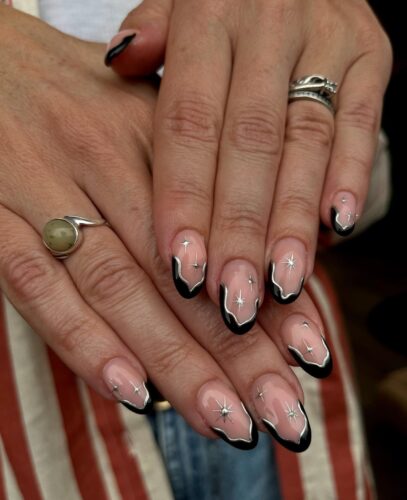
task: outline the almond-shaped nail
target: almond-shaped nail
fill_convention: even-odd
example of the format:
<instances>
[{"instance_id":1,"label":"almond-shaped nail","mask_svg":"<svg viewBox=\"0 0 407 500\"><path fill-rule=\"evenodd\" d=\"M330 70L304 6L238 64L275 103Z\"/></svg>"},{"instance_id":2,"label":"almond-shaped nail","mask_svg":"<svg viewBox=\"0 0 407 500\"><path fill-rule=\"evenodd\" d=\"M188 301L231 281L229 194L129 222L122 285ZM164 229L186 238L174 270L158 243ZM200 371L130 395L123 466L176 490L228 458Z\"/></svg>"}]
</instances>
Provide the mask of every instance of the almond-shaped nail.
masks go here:
<instances>
[{"instance_id":1,"label":"almond-shaped nail","mask_svg":"<svg viewBox=\"0 0 407 500\"><path fill-rule=\"evenodd\" d=\"M172 243L172 273L175 286L181 296L187 299L193 298L199 293L203 286L206 274L207 258L205 245L203 237L196 230L184 230L175 237Z\"/></svg>"},{"instance_id":2,"label":"almond-shaped nail","mask_svg":"<svg viewBox=\"0 0 407 500\"><path fill-rule=\"evenodd\" d=\"M303 452L309 447L311 440L311 430L306 413L303 406L290 386L281 376L274 374L265 374L254 382L252 390L252 397L258 414L267 429L278 442L291 451L298 452Z\"/></svg>"},{"instance_id":3,"label":"almond-shaped nail","mask_svg":"<svg viewBox=\"0 0 407 500\"><path fill-rule=\"evenodd\" d=\"M255 267L251 263L240 259L231 261L225 265L221 273L219 299L222 316L227 327L235 334L242 334L246 333L252 328L255 323L260 301L260 297L258 277Z\"/></svg>"},{"instance_id":4,"label":"almond-shaped nail","mask_svg":"<svg viewBox=\"0 0 407 500\"><path fill-rule=\"evenodd\" d=\"M356 209L356 198L352 193L346 192L338 192L333 200L331 211L331 221L332 227L339 236L348 236L353 232L357 218Z\"/></svg>"},{"instance_id":5,"label":"almond-shaped nail","mask_svg":"<svg viewBox=\"0 0 407 500\"><path fill-rule=\"evenodd\" d=\"M313 321L303 315L295 314L288 317L283 323L281 327L281 336L289 351L297 363L308 373L314 377L319 378L325 378L331 373L333 365L331 355L328 347L320 329Z\"/></svg>"},{"instance_id":6,"label":"almond-shaped nail","mask_svg":"<svg viewBox=\"0 0 407 500\"><path fill-rule=\"evenodd\" d=\"M110 66L115 58L120 54L132 43L136 36L137 32L133 30L123 30L115 35L109 43L107 49L105 57L105 65Z\"/></svg>"},{"instance_id":7,"label":"almond-shaped nail","mask_svg":"<svg viewBox=\"0 0 407 500\"><path fill-rule=\"evenodd\" d=\"M306 269L306 250L304 244L300 241L294 238L284 238L276 243L271 253L271 258L269 270L269 281L270 291L274 299L281 304L289 304L296 300L302 291Z\"/></svg>"},{"instance_id":8,"label":"almond-shaped nail","mask_svg":"<svg viewBox=\"0 0 407 500\"><path fill-rule=\"evenodd\" d=\"M152 405L152 401L148 390L146 386L146 382L140 372L126 360L122 358L114 358L107 363L103 370L103 379L109 389L117 400L127 408L132 411L139 414L144 414L150 412Z\"/></svg>"},{"instance_id":9,"label":"almond-shaped nail","mask_svg":"<svg viewBox=\"0 0 407 500\"><path fill-rule=\"evenodd\" d=\"M235 393L222 383L217 381L211 381L202 386L198 393L197 400L197 407L200 414L209 427L220 437L229 444L237 448L248 450L254 448L258 441L258 434L257 429L243 404Z\"/></svg>"}]
</instances>

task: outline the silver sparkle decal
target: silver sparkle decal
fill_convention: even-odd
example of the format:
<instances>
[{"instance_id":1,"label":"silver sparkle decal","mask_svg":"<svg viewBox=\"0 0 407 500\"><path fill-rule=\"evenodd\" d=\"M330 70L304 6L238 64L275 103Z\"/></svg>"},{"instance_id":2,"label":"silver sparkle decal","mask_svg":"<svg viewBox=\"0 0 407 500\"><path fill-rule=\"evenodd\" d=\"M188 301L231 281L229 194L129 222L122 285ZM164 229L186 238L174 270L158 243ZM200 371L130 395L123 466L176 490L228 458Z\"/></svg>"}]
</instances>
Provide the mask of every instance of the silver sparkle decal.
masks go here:
<instances>
[{"instance_id":1,"label":"silver sparkle decal","mask_svg":"<svg viewBox=\"0 0 407 500\"><path fill-rule=\"evenodd\" d=\"M295 422L298 416L298 414L294 408L294 404L290 407L288 403L286 401L286 409L285 411L287 415L288 420L290 421L294 419Z\"/></svg>"},{"instance_id":2,"label":"silver sparkle decal","mask_svg":"<svg viewBox=\"0 0 407 500\"><path fill-rule=\"evenodd\" d=\"M232 404L227 404L226 399L225 397L222 405L217 399L216 402L218 404L219 408L211 411L214 412L218 412L219 414L218 418L215 420L220 420L218 419L222 418L224 423L226 420L228 420L233 423L233 420L229 415L235 411L233 410L232 409Z\"/></svg>"},{"instance_id":3,"label":"silver sparkle decal","mask_svg":"<svg viewBox=\"0 0 407 500\"><path fill-rule=\"evenodd\" d=\"M301 325L303 328L309 328L309 322L304 320Z\"/></svg>"},{"instance_id":4,"label":"silver sparkle decal","mask_svg":"<svg viewBox=\"0 0 407 500\"><path fill-rule=\"evenodd\" d=\"M342 204L346 204L347 200L347 199L344 195L341 199Z\"/></svg>"},{"instance_id":5,"label":"silver sparkle decal","mask_svg":"<svg viewBox=\"0 0 407 500\"><path fill-rule=\"evenodd\" d=\"M299 286L296 292L292 292L287 294L285 294L281 285L277 283L276 279L275 278L275 274L276 266L274 262L273 261L272 267L271 280L273 284L277 287L280 293L282 299L285 300L289 299L290 297L298 294L301 289L303 285L304 280L303 276L300 281Z\"/></svg>"},{"instance_id":6,"label":"silver sparkle decal","mask_svg":"<svg viewBox=\"0 0 407 500\"><path fill-rule=\"evenodd\" d=\"M192 263L192 267L197 271L201 266L198 262L197 255L196 253L195 257L195 261Z\"/></svg>"},{"instance_id":7,"label":"silver sparkle decal","mask_svg":"<svg viewBox=\"0 0 407 500\"><path fill-rule=\"evenodd\" d=\"M252 441L252 436L253 424L252 420L247 411L243 403L241 403L242 409L246 416L247 416L249 424L249 433L250 439L242 438L244 437L236 438L231 438L224 429L222 429L218 427L212 427L214 430L221 433L231 442L244 441L242 442L251 443ZM219 409L215 410L211 410L219 412L221 410ZM217 402L219 406L219 402L217 401Z\"/></svg>"},{"instance_id":8,"label":"silver sparkle decal","mask_svg":"<svg viewBox=\"0 0 407 500\"><path fill-rule=\"evenodd\" d=\"M184 240L180 244L184 246L184 250L186 254L187 248L191 243L187 238L188 237L184 237Z\"/></svg>"},{"instance_id":9,"label":"silver sparkle decal","mask_svg":"<svg viewBox=\"0 0 407 500\"><path fill-rule=\"evenodd\" d=\"M242 295L242 290L240 290L239 293L239 295L234 297L233 303L235 303L238 307L239 310L243 307L245 303L245 299Z\"/></svg>"},{"instance_id":10,"label":"silver sparkle decal","mask_svg":"<svg viewBox=\"0 0 407 500\"><path fill-rule=\"evenodd\" d=\"M323 337L321 335L321 341L326 351L326 354L321 364L313 361L310 361L304 358L304 354L297 348L291 345L288 345L288 349L292 352L295 352L305 364L312 365L322 368L326 366L329 361L330 357L330 353L325 341ZM311 354L315 357L315 353L312 352L313 351L313 347L309 346L307 346L307 352L313 353ZM304 343L306 344L304 339Z\"/></svg>"},{"instance_id":11,"label":"silver sparkle decal","mask_svg":"<svg viewBox=\"0 0 407 500\"><path fill-rule=\"evenodd\" d=\"M292 270L295 269L296 265L296 260L292 252L291 255L281 262L286 265L286 267L289 271L290 274Z\"/></svg>"},{"instance_id":12,"label":"silver sparkle decal","mask_svg":"<svg viewBox=\"0 0 407 500\"><path fill-rule=\"evenodd\" d=\"M310 344L309 346L304 338L303 341L303 342L305 346L306 350L306 352L312 355L312 356L316 355L313 353L313 349L314 349Z\"/></svg>"},{"instance_id":13,"label":"silver sparkle decal","mask_svg":"<svg viewBox=\"0 0 407 500\"><path fill-rule=\"evenodd\" d=\"M293 411L296 415L298 418L300 414L303 415L304 419L304 426L300 433L299 432L298 438L296 442L298 444L300 443L303 436L307 431L309 426L308 420L300 405L300 404L299 400L297 404L298 410L298 414L296 408L295 410L293 405L290 409L288 405L287 405L290 412ZM261 419L267 424L271 426L278 435L281 436L277 429L275 424L272 423L272 422L265 418ZM281 438L285 440L287 439L283 438ZM291 417L294 418L296 417Z\"/></svg>"},{"instance_id":14,"label":"silver sparkle decal","mask_svg":"<svg viewBox=\"0 0 407 500\"><path fill-rule=\"evenodd\" d=\"M251 288L252 291L253 289L253 285L257 283L256 282L255 278L251 275L249 275L248 282L250 284Z\"/></svg>"},{"instance_id":15,"label":"silver sparkle decal","mask_svg":"<svg viewBox=\"0 0 407 500\"><path fill-rule=\"evenodd\" d=\"M150 398L150 395L144 382L138 386L137 386L131 382L130 383L133 388L134 393L141 397L140 391L143 387L145 391L145 397L142 406L138 406L133 402L125 399L121 393L118 385L111 380L110 382L112 385L112 392L118 401L119 401L135 408L141 410L145 408Z\"/></svg>"},{"instance_id":16,"label":"silver sparkle decal","mask_svg":"<svg viewBox=\"0 0 407 500\"><path fill-rule=\"evenodd\" d=\"M206 266L206 262L201 266L202 270L202 276L201 280L191 287L189 283L182 274L182 266L181 261L178 256L174 256L175 261L177 266L177 273L179 277L187 286L189 290L189 292L193 292L198 286L202 285L205 279Z\"/></svg>"},{"instance_id":17,"label":"silver sparkle decal","mask_svg":"<svg viewBox=\"0 0 407 500\"><path fill-rule=\"evenodd\" d=\"M257 387L256 390L257 390L256 399L260 399L264 402L265 401L264 396L264 395L267 391L265 390L261 387Z\"/></svg>"},{"instance_id":18,"label":"silver sparkle decal","mask_svg":"<svg viewBox=\"0 0 407 500\"><path fill-rule=\"evenodd\" d=\"M223 307L226 313L231 316L239 327L240 327L252 321L256 317L259 305L259 298L256 298L254 305L254 312L251 317L246 320L242 322L238 320L235 314L229 309L227 305L228 297L228 290L227 286L223 283L222 284L225 292L224 296L224 300Z\"/></svg>"}]
</instances>

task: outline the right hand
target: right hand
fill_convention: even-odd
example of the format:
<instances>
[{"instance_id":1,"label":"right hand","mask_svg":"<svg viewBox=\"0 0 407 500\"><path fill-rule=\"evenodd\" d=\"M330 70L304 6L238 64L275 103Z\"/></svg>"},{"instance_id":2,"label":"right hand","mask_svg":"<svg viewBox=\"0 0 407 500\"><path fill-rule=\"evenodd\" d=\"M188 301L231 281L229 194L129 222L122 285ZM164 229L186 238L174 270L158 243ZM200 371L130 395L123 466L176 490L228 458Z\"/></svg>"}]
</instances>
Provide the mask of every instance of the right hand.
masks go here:
<instances>
[{"instance_id":1,"label":"right hand","mask_svg":"<svg viewBox=\"0 0 407 500\"><path fill-rule=\"evenodd\" d=\"M158 254L152 228L152 179L148 166L151 162L152 121L157 89L152 81L127 82L119 79L100 63L104 50L102 45L86 43L60 33L41 22L0 5L0 27L1 33L0 68L8 70L0 77L0 229L0 286L15 307L70 368L104 396L121 400L136 411L145 411L148 400L147 374L160 391L197 431L208 437L214 437L214 431L233 445L249 448L255 444L255 431L250 432L251 420L241 405L240 397L263 431L267 428L288 448L299 452L309 445L309 436L306 417L299 403L303 398L301 388L288 363L296 364L287 348L288 343L302 353L302 366L317 376L326 375L329 369L326 365L315 371L315 361L323 361L327 352L321 339L322 323L311 301L305 294L293 305L273 309L273 316L242 338L230 334L216 315L216 308L204 294L187 309L182 299L173 293L173 285ZM40 232L49 219L71 215L100 218L102 213L111 226L84 229L84 243L65 262L59 262L50 255L41 242ZM304 345L313 345L312 356L304 350Z\"/></svg>"}]
</instances>

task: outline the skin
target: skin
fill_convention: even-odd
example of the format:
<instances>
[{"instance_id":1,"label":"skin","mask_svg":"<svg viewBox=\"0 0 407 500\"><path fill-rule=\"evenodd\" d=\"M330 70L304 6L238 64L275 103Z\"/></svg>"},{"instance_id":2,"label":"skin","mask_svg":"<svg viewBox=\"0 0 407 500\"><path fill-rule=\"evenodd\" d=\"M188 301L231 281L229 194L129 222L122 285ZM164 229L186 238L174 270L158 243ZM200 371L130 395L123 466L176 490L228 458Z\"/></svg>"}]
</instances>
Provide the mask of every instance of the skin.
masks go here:
<instances>
[{"instance_id":1,"label":"skin","mask_svg":"<svg viewBox=\"0 0 407 500\"><path fill-rule=\"evenodd\" d=\"M1 118L0 169L0 286L4 293L28 322L73 371L105 397L113 398L102 379L103 368L114 358L126 359L152 380L160 391L197 431L210 438L215 436L197 410L196 399L201 387L209 381L219 381L238 394L257 419L252 399L252 383L267 372L280 375L303 402L302 390L289 365L294 363L278 333L283 319L295 312L309 317L322 328L322 323L314 306L306 294L286 309L276 307L274 316L266 317L245 337L237 337L227 331L209 297L203 294L186 308L184 300L173 293L173 284L159 255L152 229L153 186L150 168L152 153L152 125L157 96L157 82L153 79L124 81L102 65L104 47L63 35L42 22L6 7L0 6L0 30L2 34L0 57L0 114ZM82 246L63 263L52 257L42 244L40 231L49 219L76 213L91 218L106 218L111 226L85 229Z\"/></svg>"},{"instance_id":2,"label":"skin","mask_svg":"<svg viewBox=\"0 0 407 500\"><path fill-rule=\"evenodd\" d=\"M389 41L367 3L363 0L208 0L145 0L142 5L130 13L120 28L138 32L134 42L112 62L113 69L123 75L142 74L153 69L156 61L163 62L165 49L165 70L157 105L154 133L154 218L159 252L166 263L170 265L172 240L179 231L188 228L201 234L207 246L208 260L207 290L212 300L218 304L218 291L224 266L236 258L255 266L259 278L266 276L269 264L284 243L289 250L289 237L301 245L306 279L312 273L320 221L331 228L331 208L343 192L354 201L353 214L362 214L380 125L383 96L390 74L392 55ZM302 100L286 105L289 81L312 73L321 74L339 83L339 91L334 101L337 112L335 117L321 104ZM144 55L149 40L153 55L149 65Z\"/></svg>"}]
</instances>

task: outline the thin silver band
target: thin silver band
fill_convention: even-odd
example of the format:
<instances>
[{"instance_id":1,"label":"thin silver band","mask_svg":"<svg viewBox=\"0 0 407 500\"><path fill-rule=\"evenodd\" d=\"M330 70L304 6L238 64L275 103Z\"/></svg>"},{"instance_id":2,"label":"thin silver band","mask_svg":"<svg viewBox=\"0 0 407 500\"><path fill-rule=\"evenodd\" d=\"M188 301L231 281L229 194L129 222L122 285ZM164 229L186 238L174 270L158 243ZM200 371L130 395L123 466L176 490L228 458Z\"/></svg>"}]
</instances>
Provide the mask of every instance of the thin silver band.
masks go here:
<instances>
[{"instance_id":1,"label":"thin silver band","mask_svg":"<svg viewBox=\"0 0 407 500\"><path fill-rule=\"evenodd\" d=\"M333 114L335 111L332 100L337 92L338 84L322 75L316 74L312 74L300 78L290 82L289 88L288 99L289 103L298 100L308 100L318 102L328 108Z\"/></svg>"}]
</instances>

